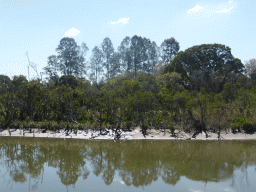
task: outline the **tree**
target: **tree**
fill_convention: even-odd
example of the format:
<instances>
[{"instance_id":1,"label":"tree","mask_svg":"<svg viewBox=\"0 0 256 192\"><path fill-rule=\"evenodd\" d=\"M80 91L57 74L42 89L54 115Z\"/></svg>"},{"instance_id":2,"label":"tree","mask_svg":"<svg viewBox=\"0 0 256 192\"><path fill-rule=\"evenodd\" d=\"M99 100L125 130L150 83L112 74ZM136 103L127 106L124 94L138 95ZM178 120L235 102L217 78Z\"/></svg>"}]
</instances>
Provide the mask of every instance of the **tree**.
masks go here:
<instances>
[{"instance_id":1,"label":"tree","mask_svg":"<svg viewBox=\"0 0 256 192\"><path fill-rule=\"evenodd\" d=\"M103 43L101 45L105 61L104 59L104 61L103 66L107 68L106 78L109 79L110 77L110 67L111 63L110 62L112 56L113 58L114 50L113 45L111 41L107 36L103 41Z\"/></svg>"},{"instance_id":2,"label":"tree","mask_svg":"<svg viewBox=\"0 0 256 192\"><path fill-rule=\"evenodd\" d=\"M92 72L90 76L90 80L96 82L97 85L98 81L98 77L101 72L103 72L102 65L104 55L103 54L101 50L100 50L96 45L92 51L92 55L90 64L92 65L90 66L93 72Z\"/></svg>"},{"instance_id":3,"label":"tree","mask_svg":"<svg viewBox=\"0 0 256 192\"><path fill-rule=\"evenodd\" d=\"M75 88L78 86L78 80L72 75L63 75L59 80L60 85L68 85L74 89Z\"/></svg>"},{"instance_id":4,"label":"tree","mask_svg":"<svg viewBox=\"0 0 256 192\"><path fill-rule=\"evenodd\" d=\"M154 71L156 64L157 66L158 60L158 54L157 50L158 48L155 42L153 41L150 45L148 49L148 58L151 63L150 66L150 70L153 75L153 69Z\"/></svg>"},{"instance_id":5,"label":"tree","mask_svg":"<svg viewBox=\"0 0 256 192\"><path fill-rule=\"evenodd\" d=\"M179 91L183 90L183 86L180 84L182 83L181 80L181 75L175 72L171 72L173 73L167 73L163 75L158 76L157 79L158 85L160 89L163 88L172 89L178 91Z\"/></svg>"},{"instance_id":6,"label":"tree","mask_svg":"<svg viewBox=\"0 0 256 192\"><path fill-rule=\"evenodd\" d=\"M28 52L26 52L26 57L27 55L29 64L28 66L28 80L29 78L29 66L31 66L37 74L38 80L39 78L40 79L40 78L38 74L37 69L35 64L29 61ZM42 77L41 79L42 80ZM39 81L40 81L40 80L39 80Z\"/></svg>"},{"instance_id":7,"label":"tree","mask_svg":"<svg viewBox=\"0 0 256 192\"><path fill-rule=\"evenodd\" d=\"M215 81L214 83L215 76L216 75L209 70L205 69L196 69L194 70L193 70L190 76L190 88L189 88L191 91L194 90L200 91L200 88L203 87L207 93L211 91L216 91L216 87L218 87L218 85Z\"/></svg>"},{"instance_id":8,"label":"tree","mask_svg":"<svg viewBox=\"0 0 256 192\"><path fill-rule=\"evenodd\" d=\"M83 62L84 60L84 58L83 57L78 55L79 51L79 48L76 43L74 39L72 38L64 37L66 38L61 39L60 43L56 49L56 51L60 54L56 57L60 60L60 67L61 71L64 75L68 75L77 74L80 66L78 64Z\"/></svg>"},{"instance_id":9,"label":"tree","mask_svg":"<svg viewBox=\"0 0 256 192\"><path fill-rule=\"evenodd\" d=\"M76 64L74 75L75 73L76 78L83 78L83 74L86 75L87 75L86 66L85 57L87 53L89 50L89 49L85 43L82 43L82 46L78 48L79 57L77 65Z\"/></svg>"},{"instance_id":10,"label":"tree","mask_svg":"<svg viewBox=\"0 0 256 192\"><path fill-rule=\"evenodd\" d=\"M1 85L0 89L2 90L6 90L4 92L10 88L10 84L11 80L8 76L4 75L0 75L0 87Z\"/></svg>"},{"instance_id":11,"label":"tree","mask_svg":"<svg viewBox=\"0 0 256 192\"><path fill-rule=\"evenodd\" d=\"M158 65L155 66L152 73L154 74L152 75L158 76L164 73L164 69L163 62L162 60Z\"/></svg>"},{"instance_id":12,"label":"tree","mask_svg":"<svg viewBox=\"0 0 256 192\"><path fill-rule=\"evenodd\" d=\"M162 58L165 66L169 64L173 58L174 57L176 56L180 48L179 44L173 37L169 39L165 39L163 43L161 45L162 52L163 54Z\"/></svg>"},{"instance_id":13,"label":"tree","mask_svg":"<svg viewBox=\"0 0 256 192\"><path fill-rule=\"evenodd\" d=\"M59 77L57 73L58 70L60 70L60 66L58 62L58 60L56 56L57 55L52 55L48 57L48 62L47 60L48 66L43 68L45 71L46 72L42 72L45 74L49 76L49 78L46 78L50 81L48 82L54 82L56 84Z\"/></svg>"},{"instance_id":14,"label":"tree","mask_svg":"<svg viewBox=\"0 0 256 192\"><path fill-rule=\"evenodd\" d=\"M16 88L20 86L27 81L28 81L26 77L26 76L21 75L17 76L15 75L12 80L13 83Z\"/></svg>"},{"instance_id":15,"label":"tree","mask_svg":"<svg viewBox=\"0 0 256 192\"><path fill-rule=\"evenodd\" d=\"M144 47L143 45L142 48L141 52L142 60L142 71L145 72L149 73L150 72L150 68L149 53L150 48L151 44L151 43L150 39L146 39L145 37L142 39Z\"/></svg>"},{"instance_id":16,"label":"tree","mask_svg":"<svg viewBox=\"0 0 256 192\"><path fill-rule=\"evenodd\" d=\"M110 64L109 74L109 78L111 78L115 76L119 73L121 73L121 62L120 64L121 58L121 54L119 52L115 52L110 59L111 65Z\"/></svg>"},{"instance_id":17,"label":"tree","mask_svg":"<svg viewBox=\"0 0 256 192\"><path fill-rule=\"evenodd\" d=\"M256 59L251 59L248 61L246 61L245 66L245 75L250 78L251 78L251 81L254 86L256 82Z\"/></svg>"},{"instance_id":18,"label":"tree","mask_svg":"<svg viewBox=\"0 0 256 192\"><path fill-rule=\"evenodd\" d=\"M163 73L172 72L176 72L181 74L183 81L183 86L187 89L189 88L191 80L191 73L196 69L203 69L211 73L216 75L218 77L223 77L223 80L220 86L219 90L221 90L223 86L227 79L228 74L232 72L238 73L242 73L244 68L243 64L241 63L240 59L234 58L229 47L225 47L225 45L217 44L202 44L204 45L194 46L178 53L177 55L165 69Z\"/></svg>"},{"instance_id":19,"label":"tree","mask_svg":"<svg viewBox=\"0 0 256 192\"><path fill-rule=\"evenodd\" d=\"M127 36L128 37L125 37L121 43L121 44L118 48L119 54L120 52L121 65L124 69L124 72L131 72L132 68L132 59L130 50L131 42L131 38Z\"/></svg>"},{"instance_id":20,"label":"tree","mask_svg":"<svg viewBox=\"0 0 256 192\"><path fill-rule=\"evenodd\" d=\"M255 73L256 73L256 59L251 59L248 61L246 61L245 66L245 75L250 78L251 78L252 74Z\"/></svg>"},{"instance_id":21,"label":"tree","mask_svg":"<svg viewBox=\"0 0 256 192\"><path fill-rule=\"evenodd\" d=\"M134 35L131 40L131 47L130 47L132 58L133 66L135 74L135 76L137 75L137 71L142 69L142 67L141 63L143 62L143 50L145 49L142 38L140 36Z\"/></svg>"}]
</instances>

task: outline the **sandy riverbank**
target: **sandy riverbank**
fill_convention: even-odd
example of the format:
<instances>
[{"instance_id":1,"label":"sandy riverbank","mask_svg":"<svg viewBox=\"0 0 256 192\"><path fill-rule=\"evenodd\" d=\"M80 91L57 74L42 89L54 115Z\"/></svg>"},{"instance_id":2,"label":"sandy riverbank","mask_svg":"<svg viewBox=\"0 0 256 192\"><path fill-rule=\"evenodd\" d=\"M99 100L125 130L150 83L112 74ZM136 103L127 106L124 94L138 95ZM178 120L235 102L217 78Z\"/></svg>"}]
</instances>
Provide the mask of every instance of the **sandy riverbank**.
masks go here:
<instances>
[{"instance_id":1,"label":"sandy riverbank","mask_svg":"<svg viewBox=\"0 0 256 192\"><path fill-rule=\"evenodd\" d=\"M59 138L90 139L106 139L111 140L115 139L115 134L111 129L104 131L100 135L100 131L86 130L78 130L77 134L73 132L69 132L68 134L62 130L58 132L51 131L47 131L44 133L36 128L33 128L31 133L27 130L24 131L19 129L10 129L11 136L16 137L42 137L55 138ZM198 134L195 138L191 138L192 134L187 133L176 130L175 133L175 137L171 136L171 132L168 130L164 131L164 130L147 129L147 135L144 137L139 127L132 129L132 131L122 131L120 135L121 135L120 140L139 140L141 139L172 140L218 140L218 133L206 132L210 137L206 138L204 133ZM256 140L256 134L235 133L235 134L231 133L221 132L221 140ZM3 130L5 131L0 132L0 136L10 136L8 130Z\"/></svg>"}]
</instances>

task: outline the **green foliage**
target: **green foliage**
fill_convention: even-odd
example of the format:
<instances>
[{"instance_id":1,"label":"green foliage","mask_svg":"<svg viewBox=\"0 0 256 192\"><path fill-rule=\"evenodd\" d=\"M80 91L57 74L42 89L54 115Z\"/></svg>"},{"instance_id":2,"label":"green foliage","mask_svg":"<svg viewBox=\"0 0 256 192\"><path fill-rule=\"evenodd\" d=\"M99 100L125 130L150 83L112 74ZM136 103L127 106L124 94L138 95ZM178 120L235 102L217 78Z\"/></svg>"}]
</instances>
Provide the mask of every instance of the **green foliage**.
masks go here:
<instances>
[{"instance_id":1,"label":"green foliage","mask_svg":"<svg viewBox=\"0 0 256 192\"><path fill-rule=\"evenodd\" d=\"M53 129L55 132L58 127L58 123L54 121L50 121L52 122L48 125L50 130L51 130Z\"/></svg>"},{"instance_id":2,"label":"green foliage","mask_svg":"<svg viewBox=\"0 0 256 192\"><path fill-rule=\"evenodd\" d=\"M74 90L78 85L78 80L72 75L63 75L59 80L60 85L67 85L71 86Z\"/></svg>"},{"instance_id":3,"label":"green foliage","mask_svg":"<svg viewBox=\"0 0 256 192\"><path fill-rule=\"evenodd\" d=\"M143 124L145 125L142 125L142 129L147 130L148 129L148 125L147 124Z\"/></svg>"},{"instance_id":4,"label":"green foliage","mask_svg":"<svg viewBox=\"0 0 256 192\"><path fill-rule=\"evenodd\" d=\"M88 119L89 123L92 123L90 124L94 123L94 120L89 119L89 121Z\"/></svg>"},{"instance_id":5,"label":"green foliage","mask_svg":"<svg viewBox=\"0 0 256 192\"><path fill-rule=\"evenodd\" d=\"M101 117L103 122L107 120L107 115L102 115L102 117Z\"/></svg>"},{"instance_id":6,"label":"green foliage","mask_svg":"<svg viewBox=\"0 0 256 192\"><path fill-rule=\"evenodd\" d=\"M242 127L245 132L251 133L256 131L256 127L250 120L243 116L239 117L237 117L233 118L233 120L235 123L231 126L232 130Z\"/></svg>"},{"instance_id":7,"label":"green foliage","mask_svg":"<svg viewBox=\"0 0 256 192\"><path fill-rule=\"evenodd\" d=\"M168 73L161 75L157 77L157 82L159 87L163 87L168 89L172 89L178 91L180 91L184 89L184 87L182 85L182 79L181 74L180 74L176 72L173 72L169 73L168 71Z\"/></svg>"},{"instance_id":8,"label":"green foliage","mask_svg":"<svg viewBox=\"0 0 256 192\"><path fill-rule=\"evenodd\" d=\"M256 125L251 122L247 122L249 123L245 123L243 126L243 130L247 133L254 133L256 130Z\"/></svg>"},{"instance_id":9,"label":"green foliage","mask_svg":"<svg viewBox=\"0 0 256 192\"><path fill-rule=\"evenodd\" d=\"M103 122L103 128L111 128L111 125L107 122Z\"/></svg>"},{"instance_id":10,"label":"green foliage","mask_svg":"<svg viewBox=\"0 0 256 192\"><path fill-rule=\"evenodd\" d=\"M239 59L233 57L231 53L230 48L220 44L201 44L203 45L194 46L185 50L186 51L180 51L177 55L171 62L164 70L164 73L176 72L181 74L183 85L187 90L189 87L188 85L190 81L190 74L195 70L201 69L205 69L210 72L210 71L214 72L219 72L218 76L225 76L232 71L236 73L240 73L244 70L244 66ZM208 65L211 59L215 65ZM227 59L231 59L230 62L223 62ZM221 52L224 54L219 54Z\"/></svg>"},{"instance_id":11,"label":"green foliage","mask_svg":"<svg viewBox=\"0 0 256 192\"><path fill-rule=\"evenodd\" d=\"M58 124L60 129L65 129L67 127L67 123L65 122L59 122Z\"/></svg>"},{"instance_id":12,"label":"green foliage","mask_svg":"<svg viewBox=\"0 0 256 192\"><path fill-rule=\"evenodd\" d=\"M242 126L246 123L250 122L249 121L246 117L242 116L241 117L237 117L233 118L234 122L238 124L236 125Z\"/></svg>"},{"instance_id":13,"label":"green foliage","mask_svg":"<svg viewBox=\"0 0 256 192\"><path fill-rule=\"evenodd\" d=\"M137 125L143 123L157 127L162 124L166 129L173 123L179 123L190 126L192 121L198 122L203 114L208 127L210 120L215 128L219 125L225 127L229 126L232 119L243 115L243 119L234 119L233 129L240 128L250 130L254 123L245 118L255 119L256 110L256 87L251 85L247 87L247 82L252 84L251 80L245 76L241 75L242 66L240 60L233 57L229 48L219 44L203 44L205 45L195 46L184 51L179 52L169 65L161 68L164 72L157 72L154 76L148 73L148 66L140 66L136 62L137 67L136 76L133 65L126 73L122 73L93 86L88 80L80 79L72 75L64 75L61 77L54 77L52 71L48 70L50 76L52 74L52 81L42 84L37 80L33 80L28 82L24 76L14 77L12 81L6 76L0 76L0 121L1 126L34 127L44 127L50 129L63 128L67 127L67 116L71 115L71 118L76 119L84 129L100 127L98 122L101 111L102 122L103 126L109 126L108 121L113 127L120 118L123 122L122 127L131 127L133 123ZM72 70L68 71L68 67L64 67L61 71L70 74ZM193 75L197 69L198 80L193 80ZM39 118L41 122L36 123L31 121ZM199 87L199 89L190 89L189 86ZM135 61L133 56L130 61L130 64ZM54 65L56 57L51 57ZM218 92L213 87L221 88ZM214 65L209 66L210 59ZM126 58L132 55L130 51ZM158 66L152 66L154 71ZM74 42L71 38L66 41ZM70 125L76 127L77 125L71 123ZM119 57L124 55L117 55L115 59ZM123 59L128 65L128 60ZM133 49L133 55L137 52ZM75 69L75 63L71 68ZM62 57L67 53L64 51ZM158 65L161 67L162 61Z\"/></svg>"},{"instance_id":14,"label":"green foliage","mask_svg":"<svg viewBox=\"0 0 256 192\"><path fill-rule=\"evenodd\" d=\"M254 95L256 95L256 86L255 86L249 91Z\"/></svg>"},{"instance_id":15,"label":"green foliage","mask_svg":"<svg viewBox=\"0 0 256 192\"><path fill-rule=\"evenodd\" d=\"M127 115L129 116L125 116L124 119L126 121L131 121L132 119L131 115Z\"/></svg>"},{"instance_id":16,"label":"green foliage","mask_svg":"<svg viewBox=\"0 0 256 192\"><path fill-rule=\"evenodd\" d=\"M173 137L175 130L174 125L169 125L168 127L170 130Z\"/></svg>"},{"instance_id":17,"label":"green foliage","mask_svg":"<svg viewBox=\"0 0 256 192\"><path fill-rule=\"evenodd\" d=\"M140 82L131 80L125 80L124 82L123 80L122 87L123 92L122 92L124 96L132 95L137 91L141 90L142 88L142 86Z\"/></svg>"},{"instance_id":18,"label":"green foliage","mask_svg":"<svg viewBox=\"0 0 256 192\"><path fill-rule=\"evenodd\" d=\"M125 128L130 129L132 126L132 122L130 121L125 121L123 124Z\"/></svg>"},{"instance_id":19,"label":"green foliage","mask_svg":"<svg viewBox=\"0 0 256 192\"><path fill-rule=\"evenodd\" d=\"M158 122L162 121L164 117L163 116L163 115L159 113L159 114L156 115L155 121Z\"/></svg>"},{"instance_id":20,"label":"green foliage","mask_svg":"<svg viewBox=\"0 0 256 192\"><path fill-rule=\"evenodd\" d=\"M84 124L88 121L84 119L77 121L82 124Z\"/></svg>"}]
</instances>

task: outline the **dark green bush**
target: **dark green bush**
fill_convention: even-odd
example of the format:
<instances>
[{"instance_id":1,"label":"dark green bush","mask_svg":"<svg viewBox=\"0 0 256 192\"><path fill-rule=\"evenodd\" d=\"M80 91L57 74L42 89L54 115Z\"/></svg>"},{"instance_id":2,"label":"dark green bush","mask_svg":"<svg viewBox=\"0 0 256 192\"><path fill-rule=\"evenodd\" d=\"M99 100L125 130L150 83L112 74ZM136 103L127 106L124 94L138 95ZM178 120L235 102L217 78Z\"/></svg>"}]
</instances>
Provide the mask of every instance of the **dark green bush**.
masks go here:
<instances>
[{"instance_id":1,"label":"dark green bush","mask_svg":"<svg viewBox=\"0 0 256 192\"><path fill-rule=\"evenodd\" d=\"M89 121L91 125L94 121L90 119Z\"/></svg>"},{"instance_id":2,"label":"dark green bush","mask_svg":"<svg viewBox=\"0 0 256 192\"><path fill-rule=\"evenodd\" d=\"M126 121L128 122L124 122L124 124L125 128L130 129L132 125L132 122L130 121Z\"/></svg>"},{"instance_id":3,"label":"dark green bush","mask_svg":"<svg viewBox=\"0 0 256 192\"><path fill-rule=\"evenodd\" d=\"M169 125L168 127L170 130L173 137L175 130L174 125Z\"/></svg>"},{"instance_id":4,"label":"dark green bush","mask_svg":"<svg viewBox=\"0 0 256 192\"><path fill-rule=\"evenodd\" d=\"M256 125L251 123L245 123L243 126L243 130L247 133L254 133L256 130Z\"/></svg>"},{"instance_id":5,"label":"dark green bush","mask_svg":"<svg viewBox=\"0 0 256 192\"><path fill-rule=\"evenodd\" d=\"M232 132L236 132L235 131L237 128L240 133L240 128L243 128L243 130L247 132L246 129L248 128L249 131L251 128L249 128L249 123L250 124L252 124L252 122L250 120L243 116L234 118L233 119L234 122L233 125L231 126ZM244 126L246 124L248 124L248 125L245 126L245 129Z\"/></svg>"},{"instance_id":6,"label":"dark green bush","mask_svg":"<svg viewBox=\"0 0 256 192\"><path fill-rule=\"evenodd\" d=\"M131 121L132 119L130 115L129 116L125 116L124 119L126 121Z\"/></svg>"},{"instance_id":7,"label":"dark green bush","mask_svg":"<svg viewBox=\"0 0 256 192\"><path fill-rule=\"evenodd\" d=\"M82 124L84 124L88 121L84 119L82 120L77 121Z\"/></svg>"}]
</instances>

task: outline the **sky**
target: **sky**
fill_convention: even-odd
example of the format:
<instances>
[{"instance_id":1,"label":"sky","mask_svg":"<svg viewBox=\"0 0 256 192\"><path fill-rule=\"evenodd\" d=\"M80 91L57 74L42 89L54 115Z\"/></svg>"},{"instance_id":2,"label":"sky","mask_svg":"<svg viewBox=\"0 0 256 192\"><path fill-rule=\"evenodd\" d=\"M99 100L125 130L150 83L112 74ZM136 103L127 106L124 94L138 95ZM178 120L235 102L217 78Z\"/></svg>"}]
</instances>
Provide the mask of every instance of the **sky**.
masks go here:
<instances>
[{"instance_id":1,"label":"sky","mask_svg":"<svg viewBox=\"0 0 256 192\"><path fill-rule=\"evenodd\" d=\"M131 0L127 1L111 0L75 0L0 0L0 74L6 75L11 78L15 75L25 75L28 79L28 59L36 65L38 73L43 72L43 68L47 66L47 58L52 55L57 55L56 49L60 43L60 40L65 37L73 37L79 47L84 41L90 50L85 57L87 62L90 60L92 49L96 46L100 46L106 37L110 38L116 51L122 40L127 36L131 38L135 35L148 38L159 46L166 39L173 37L179 42L181 52L189 48L197 45L206 44L221 44L230 47L233 56L240 59L243 64L251 59L256 58L256 0L185 0L157 0L153 1L143 0ZM37 77L36 73L30 66L29 70L30 76L30 80ZM43 74L43 80L47 77ZM28 57L25 55L28 51Z\"/></svg>"}]
</instances>

